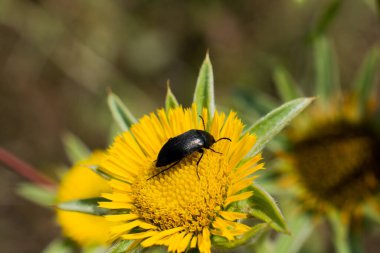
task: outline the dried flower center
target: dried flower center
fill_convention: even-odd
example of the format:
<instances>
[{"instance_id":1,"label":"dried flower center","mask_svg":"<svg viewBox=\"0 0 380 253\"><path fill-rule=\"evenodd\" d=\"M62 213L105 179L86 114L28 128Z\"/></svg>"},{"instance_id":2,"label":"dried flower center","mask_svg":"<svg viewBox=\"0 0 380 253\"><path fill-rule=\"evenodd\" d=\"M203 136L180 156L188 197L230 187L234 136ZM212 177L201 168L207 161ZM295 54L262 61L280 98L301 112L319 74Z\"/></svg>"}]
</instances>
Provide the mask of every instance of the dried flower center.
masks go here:
<instances>
[{"instance_id":1,"label":"dried flower center","mask_svg":"<svg viewBox=\"0 0 380 253\"><path fill-rule=\"evenodd\" d=\"M326 127L320 129L313 134L296 143L294 147L294 155L296 163L296 167L301 178L301 181L311 193L320 199L329 202L339 208L343 208L349 205L354 205L359 202L372 193L378 185L379 179L380 161L378 155L380 151L379 143L371 132L365 127L353 126L347 123L344 123Z\"/></svg>"},{"instance_id":2,"label":"dried flower center","mask_svg":"<svg viewBox=\"0 0 380 253\"><path fill-rule=\"evenodd\" d=\"M147 180L148 177L157 173L163 168L157 168L153 166L147 170L147 174L140 176L132 186L136 209L134 211L147 222L155 225L162 230L165 230L177 227L184 227L186 231L194 233L201 232L204 227L209 227L227 196L229 181L227 170L228 166L224 160L224 156L205 149L205 153L198 167L199 179L197 175L197 168L196 164L200 156L200 153L195 153L184 159L180 163L159 175Z\"/></svg>"}]
</instances>

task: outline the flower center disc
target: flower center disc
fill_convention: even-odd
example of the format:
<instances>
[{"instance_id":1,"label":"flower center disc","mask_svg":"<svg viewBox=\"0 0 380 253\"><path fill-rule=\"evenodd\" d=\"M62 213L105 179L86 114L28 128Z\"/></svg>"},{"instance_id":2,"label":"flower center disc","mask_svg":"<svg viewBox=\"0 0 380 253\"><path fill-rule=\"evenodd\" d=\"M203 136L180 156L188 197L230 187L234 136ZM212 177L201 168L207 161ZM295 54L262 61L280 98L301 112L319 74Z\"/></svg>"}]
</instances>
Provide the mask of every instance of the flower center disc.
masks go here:
<instances>
[{"instance_id":1,"label":"flower center disc","mask_svg":"<svg viewBox=\"0 0 380 253\"><path fill-rule=\"evenodd\" d=\"M295 144L294 155L297 169L303 183L310 192L320 199L327 201L339 208L349 205L354 205L358 202L363 201L364 197L372 193L378 185L380 161L378 157L379 146L370 132L361 128L345 124L319 129L318 134L312 135Z\"/></svg>"},{"instance_id":2,"label":"flower center disc","mask_svg":"<svg viewBox=\"0 0 380 253\"><path fill-rule=\"evenodd\" d=\"M210 225L224 201L227 195L228 177L227 164L224 160L223 155L214 153L206 149L204 155L197 168L196 164L200 157L200 153L195 153L185 158L175 166L160 174L148 180L146 179L158 173L169 166L157 168L153 165L147 169L147 173L138 178L132 186L136 209L135 210L145 221L155 225L163 230L179 227L183 227L189 232L201 232L203 228ZM198 169L199 179L197 174Z\"/></svg>"}]
</instances>

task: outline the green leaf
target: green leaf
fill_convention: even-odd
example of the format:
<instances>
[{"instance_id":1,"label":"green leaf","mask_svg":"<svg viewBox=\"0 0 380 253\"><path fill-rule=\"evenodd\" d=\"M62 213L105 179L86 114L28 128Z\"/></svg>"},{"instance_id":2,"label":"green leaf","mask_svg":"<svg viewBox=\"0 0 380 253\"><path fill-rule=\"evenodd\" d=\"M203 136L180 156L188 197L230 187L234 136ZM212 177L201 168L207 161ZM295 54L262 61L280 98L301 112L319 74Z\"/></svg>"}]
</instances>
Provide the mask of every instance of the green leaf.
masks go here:
<instances>
[{"instance_id":1,"label":"green leaf","mask_svg":"<svg viewBox=\"0 0 380 253\"><path fill-rule=\"evenodd\" d=\"M137 246L136 243L136 241L132 240L123 240L117 242L109 248L106 252L107 253L127 253L125 252L132 253L138 253L142 252L143 248L141 246ZM132 248L132 249L129 248L133 247Z\"/></svg>"},{"instance_id":2,"label":"green leaf","mask_svg":"<svg viewBox=\"0 0 380 253\"><path fill-rule=\"evenodd\" d=\"M322 37L315 41L314 46L314 58L315 78L315 82L316 92L317 96L321 98L321 102L326 103L332 94L339 94L339 78L337 65L334 58L334 53L330 43L326 38Z\"/></svg>"},{"instance_id":3,"label":"green leaf","mask_svg":"<svg viewBox=\"0 0 380 253\"><path fill-rule=\"evenodd\" d=\"M380 0L365 0L366 3L371 10L372 11L376 14L379 14L380 12Z\"/></svg>"},{"instance_id":4,"label":"green leaf","mask_svg":"<svg viewBox=\"0 0 380 253\"><path fill-rule=\"evenodd\" d=\"M283 216L274 199L264 190L260 187L256 185L252 185L246 190L254 192L253 194L249 199L242 201L238 202L238 210L247 213L267 223L274 229L277 231L285 233L289 233L285 220Z\"/></svg>"},{"instance_id":5,"label":"green leaf","mask_svg":"<svg viewBox=\"0 0 380 253\"><path fill-rule=\"evenodd\" d=\"M379 71L380 59L380 53L378 49L374 47L367 55L361 66L360 70L357 74L357 77L354 83L354 87L353 88L358 98L359 110L362 115L365 111L365 110L368 105L368 101L371 95L372 88L375 84L376 73Z\"/></svg>"},{"instance_id":6,"label":"green leaf","mask_svg":"<svg viewBox=\"0 0 380 253\"><path fill-rule=\"evenodd\" d=\"M274 72L273 77L278 91L280 96L283 101L288 101L294 99L301 96L300 92L297 88L297 86L295 82L290 74L283 66L279 65L275 68Z\"/></svg>"},{"instance_id":7,"label":"green leaf","mask_svg":"<svg viewBox=\"0 0 380 253\"><path fill-rule=\"evenodd\" d=\"M167 84L167 92L165 100L165 107L167 112L168 110L179 106L179 104L177 100L172 92L170 88L169 81Z\"/></svg>"},{"instance_id":8,"label":"green leaf","mask_svg":"<svg viewBox=\"0 0 380 253\"><path fill-rule=\"evenodd\" d=\"M362 207L363 209L363 213L364 221L371 226L372 226L376 227L380 225L380 214L376 209L371 206L367 204ZM377 195L377 201L379 201L379 197Z\"/></svg>"},{"instance_id":9,"label":"green leaf","mask_svg":"<svg viewBox=\"0 0 380 253\"><path fill-rule=\"evenodd\" d=\"M114 122L112 122L109 127L108 134L108 139L107 137L108 141L108 146L109 146L114 142L116 135L117 137L120 133L120 131L118 125Z\"/></svg>"},{"instance_id":10,"label":"green leaf","mask_svg":"<svg viewBox=\"0 0 380 253\"><path fill-rule=\"evenodd\" d=\"M348 233L349 233L348 229L348 225L343 223L339 214L335 211L330 211L328 216L331 226L332 226L333 234L332 242L334 243L335 249L337 253L350 253L350 249L348 237Z\"/></svg>"},{"instance_id":11,"label":"green leaf","mask_svg":"<svg viewBox=\"0 0 380 253\"><path fill-rule=\"evenodd\" d=\"M50 206L54 204L56 198L56 194L54 190L50 190L34 184L30 183L20 183L17 187L16 192L21 196L30 201L43 206Z\"/></svg>"},{"instance_id":12,"label":"green leaf","mask_svg":"<svg viewBox=\"0 0 380 253\"><path fill-rule=\"evenodd\" d=\"M107 249L108 248L103 245L102 246L96 245L92 245L90 246L82 247L81 252L82 253L104 253Z\"/></svg>"},{"instance_id":13,"label":"green leaf","mask_svg":"<svg viewBox=\"0 0 380 253\"><path fill-rule=\"evenodd\" d=\"M42 252L43 253L74 253L75 251L73 244L67 240L58 238L52 241Z\"/></svg>"},{"instance_id":14,"label":"green leaf","mask_svg":"<svg viewBox=\"0 0 380 253\"><path fill-rule=\"evenodd\" d=\"M209 116L213 116L215 110L214 89L214 83L213 70L211 62L209 58L209 54L207 53L202 65L200 69L194 94L193 102L197 105L198 114L201 115L203 107L207 107L209 114Z\"/></svg>"},{"instance_id":15,"label":"green leaf","mask_svg":"<svg viewBox=\"0 0 380 253\"><path fill-rule=\"evenodd\" d=\"M64 202L57 204L57 208L63 210L77 212L95 215L100 216L108 214L109 214L113 211L108 209L99 207L97 202L103 202L110 201L106 199L101 197L96 197L94 198L82 199Z\"/></svg>"},{"instance_id":16,"label":"green leaf","mask_svg":"<svg viewBox=\"0 0 380 253\"><path fill-rule=\"evenodd\" d=\"M103 171L102 170L99 166L95 165L90 165L92 166L85 166L88 168L106 180L111 180L109 179L115 178L113 177L107 173Z\"/></svg>"},{"instance_id":17,"label":"green leaf","mask_svg":"<svg viewBox=\"0 0 380 253\"><path fill-rule=\"evenodd\" d=\"M274 252L279 253L297 253L300 249L306 240L310 235L314 228L314 224L309 217L297 213L297 215L293 215L292 217L288 219L289 223L289 227L291 231L291 236L287 235L280 235L275 244L275 248Z\"/></svg>"},{"instance_id":18,"label":"green leaf","mask_svg":"<svg viewBox=\"0 0 380 253\"><path fill-rule=\"evenodd\" d=\"M279 107L273 110L263 117L245 131L256 135L257 139L256 143L254 147L248 156L250 157L255 155L259 153L270 140L277 134L295 117L306 107L315 99L313 98L299 98L286 103Z\"/></svg>"},{"instance_id":19,"label":"green leaf","mask_svg":"<svg viewBox=\"0 0 380 253\"><path fill-rule=\"evenodd\" d=\"M247 232L241 237L237 239L232 241L228 241L226 238L218 236L213 236L212 239L213 244L225 248L233 248L249 243L247 242L252 243L252 240L262 237L260 236L268 230L268 224L264 223L261 223L254 226Z\"/></svg>"},{"instance_id":20,"label":"green leaf","mask_svg":"<svg viewBox=\"0 0 380 253\"><path fill-rule=\"evenodd\" d=\"M261 236L256 240L254 244L249 245L248 251L246 252L265 253L275 253L274 248L275 244L274 246L273 240L269 237L271 237L270 231L266 231L268 232L263 232Z\"/></svg>"},{"instance_id":21,"label":"green leaf","mask_svg":"<svg viewBox=\"0 0 380 253\"><path fill-rule=\"evenodd\" d=\"M351 230L349 234L349 238L348 240L350 245L351 253L364 253L366 252L365 248L363 244L363 238L364 234L358 231Z\"/></svg>"},{"instance_id":22,"label":"green leaf","mask_svg":"<svg viewBox=\"0 0 380 253\"><path fill-rule=\"evenodd\" d=\"M342 0L332 0L334 1L330 1L329 5L327 7L323 12L320 18L318 19L314 28L309 34L308 36L309 41L313 41L321 36L323 36L327 31L332 22L337 15L342 5Z\"/></svg>"},{"instance_id":23,"label":"green leaf","mask_svg":"<svg viewBox=\"0 0 380 253\"><path fill-rule=\"evenodd\" d=\"M235 98L235 101L240 104L240 107L244 107L242 109L243 112L251 112L256 115L262 115L270 110L278 106L278 101L274 98L263 92L259 90L254 89L250 91L243 89L241 89L237 88L233 95L233 98Z\"/></svg>"},{"instance_id":24,"label":"green leaf","mask_svg":"<svg viewBox=\"0 0 380 253\"><path fill-rule=\"evenodd\" d=\"M73 134L69 132L66 132L62 137L62 139L64 146L65 151L72 164L74 164L78 162L79 161L86 159L91 153L89 149L78 137Z\"/></svg>"},{"instance_id":25,"label":"green leaf","mask_svg":"<svg viewBox=\"0 0 380 253\"><path fill-rule=\"evenodd\" d=\"M119 97L111 92L109 92L108 97L108 104L113 117L115 121L118 125L121 130L123 131L127 131L136 121L135 117L133 115L120 99Z\"/></svg>"},{"instance_id":26,"label":"green leaf","mask_svg":"<svg viewBox=\"0 0 380 253\"><path fill-rule=\"evenodd\" d=\"M102 169L100 166L96 165L92 165L88 166L84 166L87 168L91 170L98 175L104 179L107 180L115 179L119 181L127 183L126 181L116 178L113 176L109 174L103 170Z\"/></svg>"},{"instance_id":27,"label":"green leaf","mask_svg":"<svg viewBox=\"0 0 380 253\"><path fill-rule=\"evenodd\" d=\"M151 246L153 247L145 248L143 249L143 253L167 253L168 251L167 247L163 246Z\"/></svg>"}]
</instances>

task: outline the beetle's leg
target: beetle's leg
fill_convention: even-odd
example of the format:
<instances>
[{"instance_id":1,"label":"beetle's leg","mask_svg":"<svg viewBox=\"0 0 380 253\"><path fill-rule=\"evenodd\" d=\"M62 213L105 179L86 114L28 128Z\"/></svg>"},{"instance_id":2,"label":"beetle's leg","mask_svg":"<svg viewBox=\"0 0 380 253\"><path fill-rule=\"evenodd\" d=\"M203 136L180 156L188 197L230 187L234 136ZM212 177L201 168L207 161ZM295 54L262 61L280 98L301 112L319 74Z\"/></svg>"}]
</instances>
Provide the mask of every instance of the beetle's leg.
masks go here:
<instances>
[{"instance_id":1,"label":"beetle's leg","mask_svg":"<svg viewBox=\"0 0 380 253\"><path fill-rule=\"evenodd\" d=\"M157 176L162 173L168 170L178 164L181 160L179 160L177 161L167 168L161 171L155 175L154 175L151 177L146 180L149 180L154 177Z\"/></svg>"},{"instance_id":2,"label":"beetle's leg","mask_svg":"<svg viewBox=\"0 0 380 253\"><path fill-rule=\"evenodd\" d=\"M198 152L202 154L201 155L196 164L196 170L199 181L200 179L198 170L198 166L204 154L204 150L203 149L199 149Z\"/></svg>"}]
</instances>

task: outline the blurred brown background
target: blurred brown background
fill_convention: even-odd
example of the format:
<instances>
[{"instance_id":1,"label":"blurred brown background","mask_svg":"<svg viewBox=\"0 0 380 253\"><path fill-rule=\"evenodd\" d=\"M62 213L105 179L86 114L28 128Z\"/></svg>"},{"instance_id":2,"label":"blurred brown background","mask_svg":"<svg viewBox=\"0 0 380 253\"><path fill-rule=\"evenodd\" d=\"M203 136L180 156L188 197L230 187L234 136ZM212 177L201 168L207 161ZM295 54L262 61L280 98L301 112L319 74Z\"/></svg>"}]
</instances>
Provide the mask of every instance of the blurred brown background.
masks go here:
<instances>
[{"instance_id":1,"label":"blurred brown background","mask_svg":"<svg viewBox=\"0 0 380 253\"><path fill-rule=\"evenodd\" d=\"M308 91L308 83L312 78L311 39L321 33L326 33L335 46L336 56L340 64L340 78L343 85L352 80L354 74L366 52L380 40L380 23L375 0L352 0L342 1L320 0L234 1L141 1L79 0L75 1L59 0L0 0L0 145L53 177L55 167L69 164L62 147L61 136L64 131L69 130L77 135L92 148L106 148L111 119L106 102L106 91L108 87L120 96L137 117L163 106L166 89L166 80L170 79L172 89L179 101L186 105L190 105L198 69L208 49L214 66L217 104L235 108L234 98L242 94L255 96L255 90L260 90L276 98L272 76L273 66L278 63L285 65L304 87ZM2 166L0 170L0 244L3 252L40 252L59 231L54 224L53 213L26 201L14 194L14 187L22 179ZM335 3L336 9L325 25L321 19Z\"/></svg>"}]
</instances>

